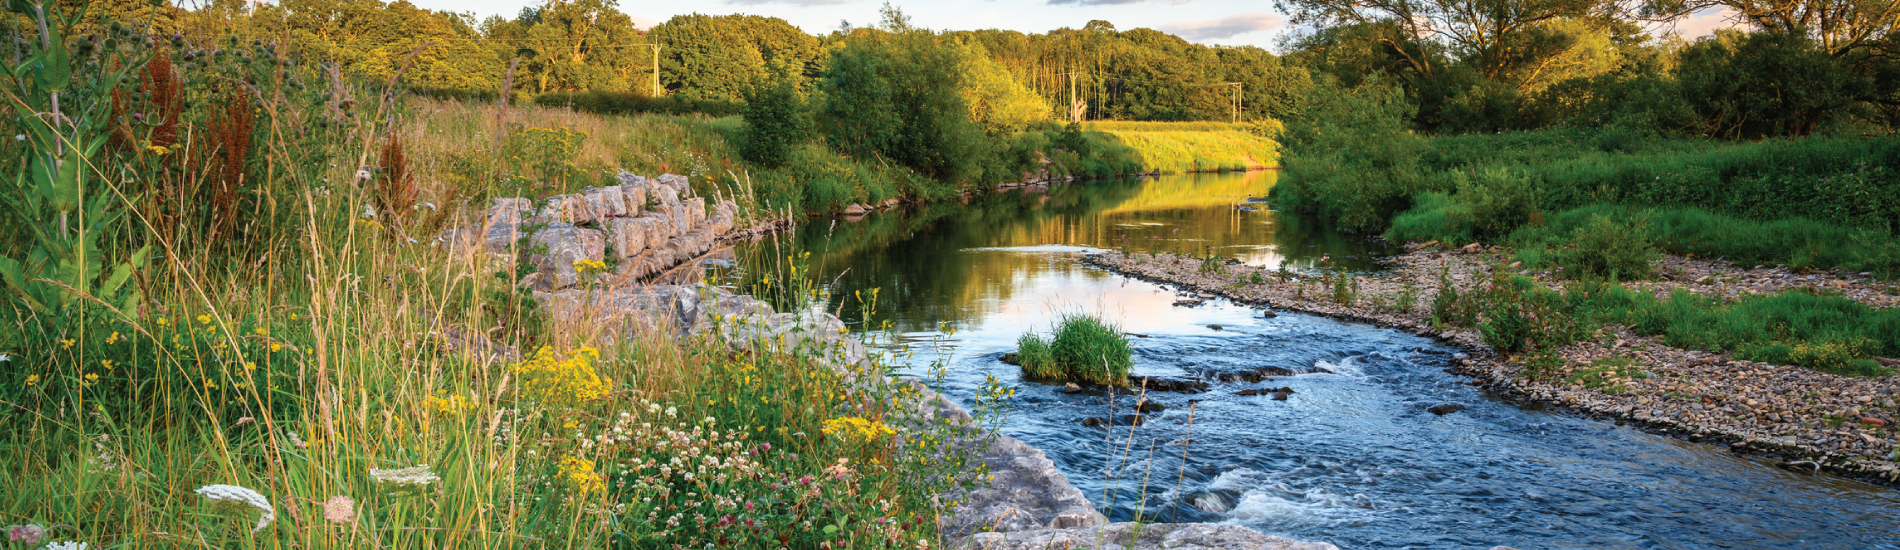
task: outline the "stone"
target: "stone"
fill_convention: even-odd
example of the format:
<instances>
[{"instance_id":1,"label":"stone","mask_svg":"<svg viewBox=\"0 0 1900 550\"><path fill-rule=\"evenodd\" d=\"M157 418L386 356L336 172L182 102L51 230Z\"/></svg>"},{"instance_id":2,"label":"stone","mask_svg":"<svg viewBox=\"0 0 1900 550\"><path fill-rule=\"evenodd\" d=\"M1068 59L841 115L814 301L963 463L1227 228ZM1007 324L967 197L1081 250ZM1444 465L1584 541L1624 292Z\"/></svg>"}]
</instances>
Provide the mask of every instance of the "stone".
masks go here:
<instances>
[{"instance_id":1,"label":"stone","mask_svg":"<svg viewBox=\"0 0 1900 550\"><path fill-rule=\"evenodd\" d=\"M1272 399L1278 401L1287 401L1291 392L1277 391L1272 394Z\"/></svg>"},{"instance_id":2,"label":"stone","mask_svg":"<svg viewBox=\"0 0 1900 550\"><path fill-rule=\"evenodd\" d=\"M584 196L593 212L603 221L607 218L626 216L626 203L623 192L618 185L584 191Z\"/></svg>"},{"instance_id":3,"label":"stone","mask_svg":"<svg viewBox=\"0 0 1900 550\"><path fill-rule=\"evenodd\" d=\"M866 214L869 212L868 208L860 204L853 203L845 207L842 212L845 216L861 216Z\"/></svg>"},{"instance_id":4,"label":"stone","mask_svg":"<svg viewBox=\"0 0 1900 550\"><path fill-rule=\"evenodd\" d=\"M1858 422L1864 425L1879 428L1887 427L1887 422L1879 418L1873 417L1862 417L1857 420Z\"/></svg>"},{"instance_id":5,"label":"stone","mask_svg":"<svg viewBox=\"0 0 1900 550\"><path fill-rule=\"evenodd\" d=\"M1072 382L1068 382L1059 391L1066 394L1072 394L1081 392L1082 388L1078 385Z\"/></svg>"},{"instance_id":6,"label":"stone","mask_svg":"<svg viewBox=\"0 0 1900 550\"><path fill-rule=\"evenodd\" d=\"M1479 243L1471 243L1461 248L1462 253L1473 254L1483 251L1483 246Z\"/></svg>"},{"instance_id":7,"label":"stone","mask_svg":"<svg viewBox=\"0 0 1900 550\"><path fill-rule=\"evenodd\" d=\"M1099 417L1091 417L1083 419L1082 423L1083 426L1092 427L1100 427L1108 425L1107 420Z\"/></svg>"},{"instance_id":8,"label":"stone","mask_svg":"<svg viewBox=\"0 0 1900 550\"><path fill-rule=\"evenodd\" d=\"M590 205L584 196L577 194L559 196L556 199L559 211L559 221L577 225L595 221L596 217L593 205Z\"/></svg>"},{"instance_id":9,"label":"stone","mask_svg":"<svg viewBox=\"0 0 1900 550\"><path fill-rule=\"evenodd\" d=\"M1262 318L1276 318L1277 314L1271 310L1262 310Z\"/></svg>"},{"instance_id":10,"label":"stone","mask_svg":"<svg viewBox=\"0 0 1900 550\"><path fill-rule=\"evenodd\" d=\"M1427 411L1433 414L1441 416L1463 410L1465 407L1460 404L1440 404L1428 408Z\"/></svg>"},{"instance_id":11,"label":"stone","mask_svg":"<svg viewBox=\"0 0 1900 550\"><path fill-rule=\"evenodd\" d=\"M602 260L605 253L606 237L602 231L581 228L565 223L554 223L530 236L533 242L545 246L545 251L530 255L529 261L541 275L536 285L539 290L555 290L580 284L580 276L573 263L585 259Z\"/></svg>"},{"instance_id":12,"label":"stone","mask_svg":"<svg viewBox=\"0 0 1900 550\"><path fill-rule=\"evenodd\" d=\"M640 255L651 246L664 242L664 238L656 238L660 221L653 218L642 217L640 218L614 218L610 220L608 228L611 232L614 241L616 253L623 259Z\"/></svg>"},{"instance_id":13,"label":"stone","mask_svg":"<svg viewBox=\"0 0 1900 550\"><path fill-rule=\"evenodd\" d=\"M1162 404L1150 401L1143 401L1137 405L1137 411L1143 413L1150 413L1163 411L1167 408Z\"/></svg>"},{"instance_id":14,"label":"stone","mask_svg":"<svg viewBox=\"0 0 1900 550\"><path fill-rule=\"evenodd\" d=\"M1206 327L1212 330L1219 331L1223 330L1223 326L1218 324L1211 324Z\"/></svg>"}]
</instances>

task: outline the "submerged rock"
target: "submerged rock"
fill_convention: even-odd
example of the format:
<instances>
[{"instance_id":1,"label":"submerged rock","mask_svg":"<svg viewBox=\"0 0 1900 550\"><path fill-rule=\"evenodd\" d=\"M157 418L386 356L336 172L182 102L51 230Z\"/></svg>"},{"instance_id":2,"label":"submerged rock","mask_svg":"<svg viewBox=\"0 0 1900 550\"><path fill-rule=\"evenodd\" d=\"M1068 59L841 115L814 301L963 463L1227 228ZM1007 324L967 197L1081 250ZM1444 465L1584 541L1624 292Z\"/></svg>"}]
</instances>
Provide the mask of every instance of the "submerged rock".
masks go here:
<instances>
[{"instance_id":1,"label":"submerged rock","mask_svg":"<svg viewBox=\"0 0 1900 550\"><path fill-rule=\"evenodd\" d=\"M1445 415L1463 410L1465 406L1458 404L1440 404L1428 408L1427 411L1436 415Z\"/></svg>"}]
</instances>

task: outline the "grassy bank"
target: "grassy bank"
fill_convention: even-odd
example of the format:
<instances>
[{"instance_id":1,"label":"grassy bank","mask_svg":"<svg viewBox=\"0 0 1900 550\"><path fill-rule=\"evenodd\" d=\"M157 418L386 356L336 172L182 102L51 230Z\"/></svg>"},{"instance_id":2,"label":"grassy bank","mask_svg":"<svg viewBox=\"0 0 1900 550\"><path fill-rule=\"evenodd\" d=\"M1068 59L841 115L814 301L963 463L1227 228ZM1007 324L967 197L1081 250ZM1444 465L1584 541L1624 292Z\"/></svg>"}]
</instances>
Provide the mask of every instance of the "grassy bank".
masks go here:
<instances>
[{"instance_id":1,"label":"grassy bank","mask_svg":"<svg viewBox=\"0 0 1900 550\"><path fill-rule=\"evenodd\" d=\"M102 66L61 52L34 56L58 67L10 86L23 91L0 120L11 140L0 140L0 166L10 174L0 247L0 363L0 522L28 546L70 540L100 547L190 546L239 548L878 547L937 545L935 496L979 470L933 446L950 434L897 420L920 396L872 371L857 372L827 351L604 327L588 315L551 315L514 282L523 258L449 250L429 238L442 228L464 224L494 196L543 196L607 182L612 170L688 173L702 193L754 196L740 167L723 163L720 120L645 117L608 118L550 109L493 110L493 105L444 101L340 103L338 97L391 98L385 90L295 63L262 45L174 69L138 39L90 52ZM96 74L97 66L128 68L130 79ZM54 104L77 115L49 123ZM223 87L228 80L260 83L256 89Z\"/></svg>"},{"instance_id":2,"label":"grassy bank","mask_svg":"<svg viewBox=\"0 0 1900 550\"><path fill-rule=\"evenodd\" d=\"M1392 239L1508 243L1526 251L1525 261L1538 265L1588 244L1610 244L1639 254L1646 249L1747 263L1782 264L1804 269L1844 269L1900 276L1900 251L1891 238L1900 227L1900 142L1819 137L1744 143L1650 138L1609 130L1558 128L1531 132L1428 138L1392 134L1392 143L1345 152L1313 153L1288 162L1288 178L1275 190L1277 202L1289 208L1319 213L1361 232L1383 232ZM1613 221L1622 227L1589 229L1598 218ZM1610 231L1624 233L1612 243L1603 240ZM1623 277L1642 277L1647 273L1621 273Z\"/></svg>"}]
</instances>

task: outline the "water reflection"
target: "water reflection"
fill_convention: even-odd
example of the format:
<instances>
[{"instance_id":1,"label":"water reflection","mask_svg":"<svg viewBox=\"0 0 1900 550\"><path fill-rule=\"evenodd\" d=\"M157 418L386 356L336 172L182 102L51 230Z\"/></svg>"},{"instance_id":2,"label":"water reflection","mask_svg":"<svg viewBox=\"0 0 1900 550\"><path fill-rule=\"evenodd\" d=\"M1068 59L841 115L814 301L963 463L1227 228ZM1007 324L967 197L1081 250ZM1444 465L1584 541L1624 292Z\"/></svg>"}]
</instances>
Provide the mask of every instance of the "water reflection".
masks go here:
<instances>
[{"instance_id":1,"label":"water reflection","mask_svg":"<svg viewBox=\"0 0 1900 550\"><path fill-rule=\"evenodd\" d=\"M849 322L865 321L856 293L877 290L880 307L869 316L874 326L890 320L899 331L933 330L941 323L981 322L1019 293L1046 291L1049 278L1075 266L1035 252L1035 247L1057 246L1214 254L1255 265L1310 270L1325 255L1352 269L1374 269L1387 247L1326 230L1296 216L1282 216L1246 199L1266 196L1279 175L1274 170L1239 173L1164 176L1159 178L1081 183L976 196L963 203L932 204L901 211L874 213L857 220L812 223L793 233L740 248L740 257L755 265L792 251L811 252L809 269L825 279L837 299L833 304Z\"/></svg>"}]
</instances>

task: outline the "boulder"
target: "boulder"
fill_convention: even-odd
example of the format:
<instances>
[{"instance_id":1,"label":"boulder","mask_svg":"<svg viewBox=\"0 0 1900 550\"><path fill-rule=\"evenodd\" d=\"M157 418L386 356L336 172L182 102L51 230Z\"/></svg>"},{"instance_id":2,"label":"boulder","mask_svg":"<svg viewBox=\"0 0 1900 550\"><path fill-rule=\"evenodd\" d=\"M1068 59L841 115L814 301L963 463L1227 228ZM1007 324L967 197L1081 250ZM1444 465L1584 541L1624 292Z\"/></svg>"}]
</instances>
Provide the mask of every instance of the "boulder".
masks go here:
<instances>
[{"instance_id":1,"label":"boulder","mask_svg":"<svg viewBox=\"0 0 1900 550\"><path fill-rule=\"evenodd\" d=\"M842 213L847 216L861 216L866 214L870 210L863 205L854 203L845 207Z\"/></svg>"},{"instance_id":2,"label":"boulder","mask_svg":"<svg viewBox=\"0 0 1900 550\"><path fill-rule=\"evenodd\" d=\"M625 195L621 186L608 186L603 188L595 189L586 192L586 196L590 205L594 207L603 217L619 217L627 215Z\"/></svg>"},{"instance_id":3,"label":"boulder","mask_svg":"<svg viewBox=\"0 0 1900 550\"><path fill-rule=\"evenodd\" d=\"M658 242L663 242L663 237L655 238L663 222L655 218L642 217L638 218L613 218L609 225L617 254L623 259L639 255Z\"/></svg>"},{"instance_id":4,"label":"boulder","mask_svg":"<svg viewBox=\"0 0 1900 550\"><path fill-rule=\"evenodd\" d=\"M572 224L582 224L595 221L599 217L596 211L597 205L589 202L585 196L578 194L559 196L560 221Z\"/></svg>"},{"instance_id":5,"label":"boulder","mask_svg":"<svg viewBox=\"0 0 1900 550\"><path fill-rule=\"evenodd\" d=\"M530 255L529 262L535 266L540 276L535 283L538 290L554 290L578 285L581 280L573 263L583 259L603 259L605 253L606 235L601 231L581 228L565 223L554 223L530 236L533 242L545 246L546 251Z\"/></svg>"}]
</instances>

